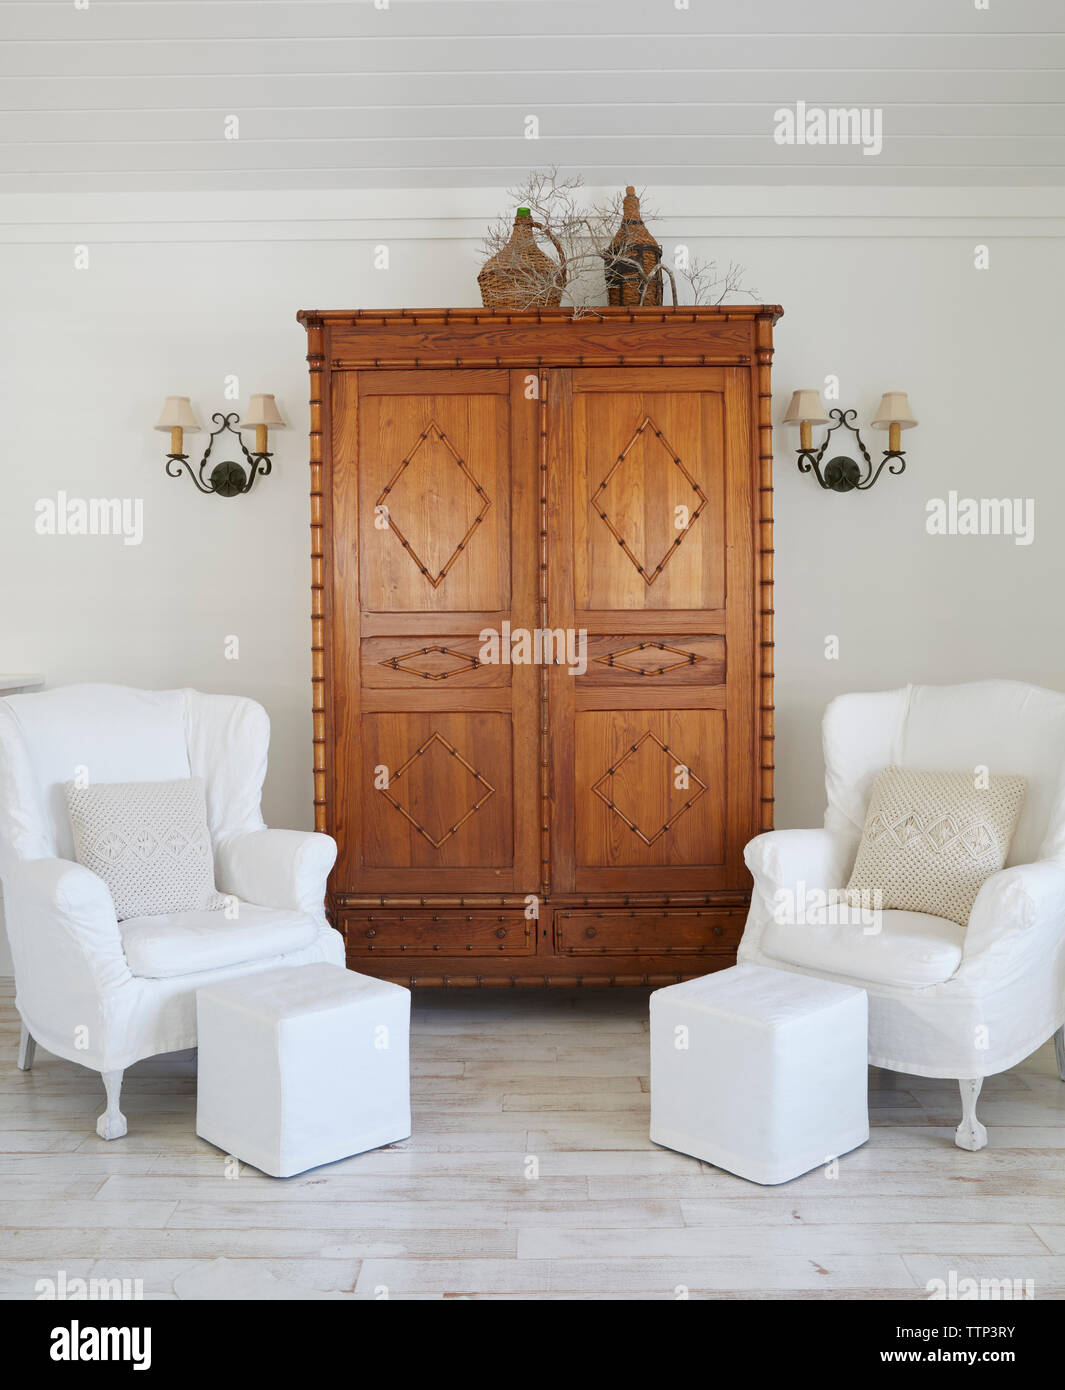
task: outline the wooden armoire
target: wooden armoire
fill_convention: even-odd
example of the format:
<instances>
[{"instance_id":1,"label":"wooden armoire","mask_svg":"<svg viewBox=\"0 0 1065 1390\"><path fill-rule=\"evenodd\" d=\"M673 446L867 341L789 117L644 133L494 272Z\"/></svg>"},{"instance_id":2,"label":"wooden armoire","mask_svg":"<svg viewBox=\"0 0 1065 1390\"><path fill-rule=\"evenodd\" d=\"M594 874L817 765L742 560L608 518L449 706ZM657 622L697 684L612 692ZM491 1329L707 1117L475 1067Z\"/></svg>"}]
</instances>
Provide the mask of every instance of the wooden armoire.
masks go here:
<instances>
[{"instance_id":1,"label":"wooden armoire","mask_svg":"<svg viewBox=\"0 0 1065 1390\"><path fill-rule=\"evenodd\" d=\"M302 311L310 364L313 708L316 824L340 845L328 906L352 968L414 986L663 985L733 963L751 889L742 854L747 840L772 824L772 488L770 367L777 306L602 309L576 318L567 310Z\"/></svg>"}]
</instances>

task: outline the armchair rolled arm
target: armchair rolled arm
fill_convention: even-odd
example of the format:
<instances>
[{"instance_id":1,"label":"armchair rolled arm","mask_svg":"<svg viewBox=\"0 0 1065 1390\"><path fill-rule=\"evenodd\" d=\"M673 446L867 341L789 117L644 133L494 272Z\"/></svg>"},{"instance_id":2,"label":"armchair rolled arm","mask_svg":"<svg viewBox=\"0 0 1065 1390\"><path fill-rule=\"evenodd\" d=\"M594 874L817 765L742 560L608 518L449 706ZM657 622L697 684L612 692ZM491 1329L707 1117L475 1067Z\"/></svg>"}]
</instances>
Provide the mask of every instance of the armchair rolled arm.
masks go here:
<instances>
[{"instance_id":1,"label":"armchair rolled arm","mask_svg":"<svg viewBox=\"0 0 1065 1390\"><path fill-rule=\"evenodd\" d=\"M1065 864L1049 860L1004 869L990 876L981 887L970 914L963 945L963 959L959 974L970 978L991 970L1000 981L1011 968L1028 968L1029 956L1045 952L1044 933L1065 934Z\"/></svg>"},{"instance_id":2,"label":"armchair rolled arm","mask_svg":"<svg viewBox=\"0 0 1065 1390\"><path fill-rule=\"evenodd\" d=\"M319 833L265 828L234 837L217 847L215 856L216 884L220 892L231 894L246 902L267 907L300 910L324 922L324 902L327 878L336 858L337 846L332 837Z\"/></svg>"},{"instance_id":3,"label":"armchair rolled arm","mask_svg":"<svg viewBox=\"0 0 1065 1390\"><path fill-rule=\"evenodd\" d=\"M790 829L766 832L752 839L745 848L744 858L754 880L754 890L749 915L740 949L740 959L747 958L758 950L763 930L772 921L779 893L797 894L801 883L812 889L832 889L845 887L857 845L857 837L825 829Z\"/></svg>"},{"instance_id":4,"label":"armchair rolled arm","mask_svg":"<svg viewBox=\"0 0 1065 1390\"><path fill-rule=\"evenodd\" d=\"M5 916L15 965L19 1010L44 1045L84 1060L73 1048L96 1048L105 1034L109 1000L133 981L123 949L112 897L104 881L81 864L56 858L17 860L4 873Z\"/></svg>"},{"instance_id":5,"label":"armchair rolled arm","mask_svg":"<svg viewBox=\"0 0 1065 1390\"><path fill-rule=\"evenodd\" d=\"M790 829L766 832L756 837L747 844L743 855L759 889L773 893L779 888L794 889L800 881L817 888L843 888L848 877L857 842L855 837L823 829Z\"/></svg>"}]
</instances>

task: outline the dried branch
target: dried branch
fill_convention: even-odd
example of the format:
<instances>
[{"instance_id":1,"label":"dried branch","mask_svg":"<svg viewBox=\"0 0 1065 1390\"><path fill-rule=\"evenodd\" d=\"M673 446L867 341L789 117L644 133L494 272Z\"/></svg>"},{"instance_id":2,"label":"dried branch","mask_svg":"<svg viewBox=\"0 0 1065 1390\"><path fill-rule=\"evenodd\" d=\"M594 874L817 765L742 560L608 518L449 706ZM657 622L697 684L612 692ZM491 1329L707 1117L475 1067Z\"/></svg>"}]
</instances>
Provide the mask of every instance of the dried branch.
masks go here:
<instances>
[{"instance_id":1,"label":"dried branch","mask_svg":"<svg viewBox=\"0 0 1065 1390\"><path fill-rule=\"evenodd\" d=\"M690 295L690 302L695 305L715 305L723 303L727 298L738 295L747 296L757 303L761 299L757 289L745 286L744 281L746 272L743 266L731 261L724 272L719 271L716 261L704 261L694 256L677 265L678 274L687 285Z\"/></svg>"}]
</instances>

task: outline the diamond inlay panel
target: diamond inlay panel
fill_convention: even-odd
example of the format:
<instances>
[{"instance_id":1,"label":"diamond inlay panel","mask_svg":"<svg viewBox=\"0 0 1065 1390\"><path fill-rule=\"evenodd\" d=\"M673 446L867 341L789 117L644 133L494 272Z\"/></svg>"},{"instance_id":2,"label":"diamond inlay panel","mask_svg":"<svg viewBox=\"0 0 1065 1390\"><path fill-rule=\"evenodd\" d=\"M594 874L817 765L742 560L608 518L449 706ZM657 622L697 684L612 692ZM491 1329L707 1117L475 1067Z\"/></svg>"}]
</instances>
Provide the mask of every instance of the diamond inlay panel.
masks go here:
<instances>
[{"instance_id":1,"label":"diamond inlay panel","mask_svg":"<svg viewBox=\"0 0 1065 1390\"><path fill-rule=\"evenodd\" d=\"M643 419L590 500L592 506L648 587L655 582L693 527L707 505L707 496L654 422L648 414ZM616 495L629 470L640 465L643 471L643 485L638 494L646 507L646 498L659 494L650 475L659 467L677 471L685 483L684 491L690 491L691 502L687 526L681 530L655 564L650 557L637 555L636 548L641 543L632 536L633 517L618 514L624 511L624 503ZM674 519L671 515L665 523L672 528ZM642 455L638 464L635 458L638 447Z\"/></svg>"},{"instance_id":2,"label":"diamond inlay panel","mask_svg":"<svg viewBox=\"0 0 1065 1390\"><path fill-rule=\"evenodd\" d=\"M377 498L376 507L387 507L388 526L425 579L436 589L465 550L491 506L490 498L446 435L434 421L428 425ZM438 495L452 496L457 483L463 489L467 523L463 534L448 533L447 524L452 511L433 505Z\"/></svg>"},{"instance_id":3,"label":"diamond inlay panel","mask_svg":"<svg viewBox=\"0 0 1065 1390\"><path fill-rule=\"evenodd\" d=\"M383 660L379 664L393 670L403 670L427 680L437 681L447 679L452 676L478 669L481 663L475 658L455 651L445 646L436 645L424 647L399 657L393 657Z\"/></svg>"},{"instance_id":4,"label":"diamond inlay panel","mask_svg":"<svg viewBox=\"0 0 1065 1390\"><path fill-rule=\"evenodd\" d=\"M594 783L592 791L649 847L671 828L709 788L692 770L690 764L652 732L648 730ZM663 777L667 777L669 814L662 825L641 828L640 820L646 818L646 799L639 797L634 789L642 784L650 785ZM626 766L637 775L628 789L619 789L616 782L617 775ZM685 767L690 785L683 789L676 788L674 778L677 765Z\"/></svg>"},{"instance_id":5,"label":"diamond inlay panel","mask_svg":"<svg viewBox=\"0 0 1065 1390\"><path fill-rule=\"evenodd\" d=\"M703 658L694 653L659 642L644 642L595 658L597 662L613 669L621 669L642 676L660 676L686 666L694 665Z\"/></svg>"},{"instance_id":6,"label":"diamond inlay panel","mask_svg":"<svg viewBox=\"0 0 1065 1390\"><path fill-rule=\"evenodd\" d=\"M438 848L458 831L495 793L495 789L439 732L434 732L401 766L390 774L389 788L377 788L386 799L434 848ZM446 783L457 784L459 769L463 769L474 784L472 804L450 824L445 823L437 828L438 834L424 824L421 814L410 809L410 800L429 802L438 812L442 810L439 787ZM426 779L437 788L432 795L422 798L413 782L419 772L424 774L431 765L429 759L442 757L454 763L442 770L447 774L442 777L431 771ZM412 789L406 806L395 793L397 785L404 777ZM484 791L479 797L477 791Z\"/></svg>"}]
</instances>

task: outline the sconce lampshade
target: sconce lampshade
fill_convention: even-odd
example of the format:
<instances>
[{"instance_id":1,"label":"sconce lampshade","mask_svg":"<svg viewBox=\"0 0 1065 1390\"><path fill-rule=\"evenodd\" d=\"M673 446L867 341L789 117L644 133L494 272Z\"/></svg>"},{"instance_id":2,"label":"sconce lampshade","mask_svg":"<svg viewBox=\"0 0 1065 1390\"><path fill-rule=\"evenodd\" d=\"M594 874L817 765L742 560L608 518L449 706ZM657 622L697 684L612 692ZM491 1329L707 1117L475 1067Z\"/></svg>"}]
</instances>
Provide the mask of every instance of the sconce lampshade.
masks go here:
<instances>
[{"instance_id":1,"label":"sconce lampshade","mask_svg":"<svg viewBox=\"0 0 1065 1390\"><path fill-rule=\"evenodd\" d=\"M286 429L286 424L277 407L273 394L252 394L249 399L249 406L243 417L241 422L244 427L266 427L272 430Z\"/></svg>"},{"instance_id":2,"label":"sconce lampshade","mask_svg":"<svg viewBox=\"0 0 1065 1390\"><path fill-rule=\"evenodd\" d=\"M802 389L794 391L783 421L788 424L800 424L804 422L819 425L829 423L818 389Z\"/></svg>"},{"instance_id":3,"label":"sconce lampshade","mask_svg":"<svg viewBox=\"0 0 1065 1390\"><path fill-rule=\"evenodd\" d=\"M900 429L907 429L916 426L918 421L914 418L906 392L888 392L883 395L875 417L872 422L873 427L880 429L887 429L892 425L898 425Z\"/></svg>"},{"instance_id":4,"label":"sconce lampshade","mask_svg":"<svg viewBox=\"0 0 1065 1390\"><path fill-rule=\"evenodd\" d=\"M180 429L188 433L200 432L201 427L190 402L190 398L186 396L168 396L165 401L159 420L154 426L156 430L169 432L175 429Z\"/></svg>"}]
</instances>

